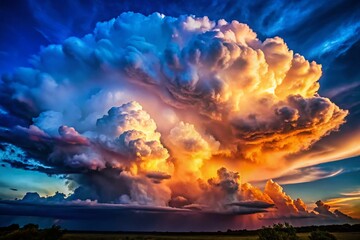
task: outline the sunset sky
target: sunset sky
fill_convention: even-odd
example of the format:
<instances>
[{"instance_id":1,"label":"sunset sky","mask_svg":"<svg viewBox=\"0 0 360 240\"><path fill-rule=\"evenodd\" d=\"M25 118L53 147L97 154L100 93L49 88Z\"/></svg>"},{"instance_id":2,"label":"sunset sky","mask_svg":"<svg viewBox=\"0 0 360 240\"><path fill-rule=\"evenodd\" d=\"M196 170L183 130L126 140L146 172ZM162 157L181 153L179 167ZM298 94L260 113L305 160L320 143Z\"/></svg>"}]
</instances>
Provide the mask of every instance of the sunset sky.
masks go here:
<instances>
[{"instance_id":1,"label":"sunset sky","mask_svg":"<svg viewBox=\"0 0 360 240\"><path fill-rule=\"evenodd\" d=\"M0 2L0 172L0 225L37 223L44 227L58 224L68 229L91 230L164 231L213 231L231 229L254 229L274 223L287 221L297 226L320 224L359 223L360 213L360 1L222 1L94 1L6 0Z\"/></svg>"}]
</instances>

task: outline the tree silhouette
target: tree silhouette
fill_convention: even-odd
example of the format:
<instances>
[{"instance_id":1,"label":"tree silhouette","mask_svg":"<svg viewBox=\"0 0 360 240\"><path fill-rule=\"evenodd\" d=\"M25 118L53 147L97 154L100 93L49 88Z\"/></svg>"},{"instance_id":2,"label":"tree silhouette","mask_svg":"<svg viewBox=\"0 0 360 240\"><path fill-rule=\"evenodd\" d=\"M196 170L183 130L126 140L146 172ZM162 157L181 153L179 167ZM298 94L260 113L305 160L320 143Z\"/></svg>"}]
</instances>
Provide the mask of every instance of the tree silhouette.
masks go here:
<instances>
[{"instance_id":1,"label":"tree silhouette","mask_svg":"<svg viewBox=\"0 0 360 240\"><path fill-rule=\"evenodd\" d=\"M260 230L258 234L259 240L297 240L299 239L296 234L296 231L294 227L287 223L283 224L279 223L280 224L274 224L273 227L264 227Z\"/></svg>"},{"instance_id":2,"label":"tree silhouette","mask_svg":"<svg viewBox=\"0 0 360 240\"><path fill-rule=\"evenodd\" d=\"M39 229L39 226L35 224L28 224L23 227L19 229L19 225L11 225L7 227L3 228L1 228L0 236L0 240L56 240L61 238L63 234L63 232L59 226L53 225L51 228L47 229Z\"/></svg>"}]
</instances>

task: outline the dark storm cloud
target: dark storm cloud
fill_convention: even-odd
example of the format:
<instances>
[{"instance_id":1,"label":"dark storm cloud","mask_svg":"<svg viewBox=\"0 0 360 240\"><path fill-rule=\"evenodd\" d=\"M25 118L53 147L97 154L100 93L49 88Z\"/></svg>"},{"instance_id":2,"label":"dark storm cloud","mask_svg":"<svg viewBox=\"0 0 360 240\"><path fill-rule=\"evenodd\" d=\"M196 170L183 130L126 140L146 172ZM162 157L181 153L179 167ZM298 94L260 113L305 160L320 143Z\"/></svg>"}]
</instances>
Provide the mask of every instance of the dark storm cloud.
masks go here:
<instances>
[{"instance_id":1,"label":"dark storm cloud","mask_svg":"<svg viewBox=\"0 0 360 240\"><path fill-rule=\"evenodd\" d=\"M159 183L163 180L170 179L171 177L171 175L165 173L159 172L150 172L146 174L146 177L150 178L155 183Z\"/></svg>"},{"instance_id":2,"label":"dark storm cloud","mask_svg":"<svg viewBox=\"0 0 360 240\"><path fill-rule=\"evenodd\" d=\"M93 217L97 216L101 218L114 216L128 212L151 212L155 213L164 212L189 212L189 210L164 207L158 207L136 206L113 204L99 204L90 202L72 203L61 203L58 201L54 201L43 199L34 200L41 197L34 193L35 196L27 197L32 199L29 201L25 199L20 201L0 201L0 208L2 215L10 215L33 216L45 217L60 218L86 218L91 216Z\"/></svg>"},{"instance_id":3,"label":"dark storm cloud","mask_svg":"<svg viewBox=\"0 0 360 240\"><path fill-rule=\"evenodd\" d=\"M29 192L20 200L15 200L11 201L7 200L0 201L0 209L3 215L10 215L33 216L59 218L86 218L90 216L98 216L99 218L112 217L119 215L133 214L156 213L175 213L188 216L195 215L201 215L216 216L227 215L231 216L252 214L255 213L266 212L266 210L258 208L259 204L250 204L235 212L233 211L226 212L202 211L193 211L188 208L161 207L123 204L101 204L94 201L86 200L88 201L73 201L69 198L65 198L65 195L57 192L54 196L44 197L40 197L38 193L34 192Z\"/></svg>"},{"instance_id":4,"label":"dark storm cloud","mask_svg":"<svg viewBox=\"0 0 360 240\"><path fill-rule=\"evenodd\" d=\"M225 215L207 213L201 214L200 213L182 209L160 208L149 208L138 206L126 206L126 207L106 205L102 206L77 204L67 206L54 204L43 205L31 204L16 204L2 201L0 204L0 210L2 214L0 217L0 225L7 225L12 222L22 222L30 216L39 218L31 218L31 222L41 222L45 219L51 219L50 224L51 226L57 218L57 224L61 224L62 227L71 230L92 230L125 231L204 231L212 229L212 231L225 230L230 227L236 229L241 221L241 216ZM238 223L234 223L237 219Z\"/></svg>"},{"instance_id":5,"label":"dark storm cloud","mask_svg":"<svg viewBox=\"0 0 360 240\"><path fill-rule=\"evenodd\" d=\"M262 208L264 209L273 207L276 205L267 202L257 201L241 201L237 202L230 203L227 205L233 206L237 206L253 208Z\"/></svg>"},{"instance_id":6,"label":"dark storm cloud","mask_svg":"<svg viewBox=\"0 0 360 240\"><path fill-rule=\"evenodd\" d=\"M270 218L260 217L258 225L254 225L247 220L243 214L251 213L251 210L245 210L239 215L232 213L227 214L193 211L192 210L163 207L129 206L109 204L99 204L92 202L63 203L61 204L54 202L37 202L9 201L0 201L0 212L3 214L0 217L0 225L7 225L14 222L24 222L28 221L43 224L46 219L52 220L45 227L51 226L55 222L64 228L70 230L96 230L119 231L168 231L172 232L193 231L212 231L247 228L254 229L269 224L275 220L289 222L297 226L307 224L318 224L325 223L314 215L300 216L293 216L277 218ZM345 219L335 218L328 218L324 221L329 223L343 223ZM30 216L32 220L27 220ZM357 221L349 220L354 223Z\"/></svg>"}]
</instances>

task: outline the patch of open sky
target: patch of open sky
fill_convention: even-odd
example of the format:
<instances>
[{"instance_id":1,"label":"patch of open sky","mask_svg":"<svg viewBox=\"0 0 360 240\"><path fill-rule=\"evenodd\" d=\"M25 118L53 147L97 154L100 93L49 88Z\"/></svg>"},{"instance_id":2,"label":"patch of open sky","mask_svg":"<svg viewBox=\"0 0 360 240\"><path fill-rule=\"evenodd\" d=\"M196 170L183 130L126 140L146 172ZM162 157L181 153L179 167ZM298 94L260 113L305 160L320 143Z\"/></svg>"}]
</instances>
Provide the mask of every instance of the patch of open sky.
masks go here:
<instances>
[{"instance_id":1,"label":"patch of open sky","mask_svg":"<svg viewBox=\"0 0 360 240\"><path fill-rule=\"evenodd\" d=\"M1 144L3 145L4 150L0 150L0 161L9 163L12 162L18 162L26 164L29 168L29 170L34 170L40 167L40 168L51 169L51 167L47 166L32 158L27 157L25 152L20 148L12 144L6 143Z\"/></svg>"},{"instance_id":2,"label":"patch of open sky","mask_svg":"<svg viewBox=\"0 0 360 240\"><path fill-rule=\"evenodd\" d=\"M313 49L310 53L311 58L312 57L317 57L315 56L321 57L325 55L330 53L335 52L336 56L339 56L347 51L358 39L358 37L360 33L360 22L359 22L354 23L352 22L342 27L337 29L331 36L324 41L317 47Z\"/></svg>"}]
</instances>

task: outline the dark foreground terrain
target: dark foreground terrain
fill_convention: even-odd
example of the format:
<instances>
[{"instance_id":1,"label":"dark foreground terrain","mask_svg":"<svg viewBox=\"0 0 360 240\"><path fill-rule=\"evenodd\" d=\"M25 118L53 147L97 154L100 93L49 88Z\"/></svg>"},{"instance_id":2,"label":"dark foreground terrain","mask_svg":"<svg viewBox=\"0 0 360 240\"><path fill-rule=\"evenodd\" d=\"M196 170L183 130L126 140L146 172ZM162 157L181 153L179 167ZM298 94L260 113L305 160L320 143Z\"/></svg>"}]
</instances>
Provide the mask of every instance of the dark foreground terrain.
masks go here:
<instances>
[{"instance_id":1,"label":"dark foreground terrain","mask_svg":"<svg viewBox=\"0 0 360 240\"><path fill-rule=\"evenodd\" d=\"M296 228L286 223L284 224L277 224L257 230L247 231L249 230L237 230L233 231L208 233L204 232L187 232L183 233L163 232L150 232L146 233L124 232L92 232L70 231L64 230L55 225L47 229L40 229L38 225L32 224L28 224L22 227L16 224L11 225L7 227L0 227L0 240L61 240L137 240L174 239L200 240L202 239L207 240L214 239L237 240L235 239L244 240L306 240L360 240L360 224L351 225L347 224L343 225L313 226Z\"/></svg>"},{"instance_id":2,"label":"dark foreground terrain","mask_svg":"<svg viewBox=\"0 0 360 240\"><path fill-rule=\"evenodd\" d=\"M212 239L217 240L217 239L232 240L257 240L259 239L257 235L244 236L240 236L223 234L224 235L218 234L219 235L206 234L200 235L196 234L192 235L190 234L182 235L184 234L175 235L153 234L110 234L88 233L65 233L61 239L68 240L83 240L87 239L92 240L98 239L103 240L155 240L159 239L163 240L166 239L173 240L177 239L196 240L208 240ZM352 232L345 232L341 233L331 233L339 240L360 240L360 233ZM309 240L310 233L298 233L299 240Z\"/></svg>"}]
</instances>

